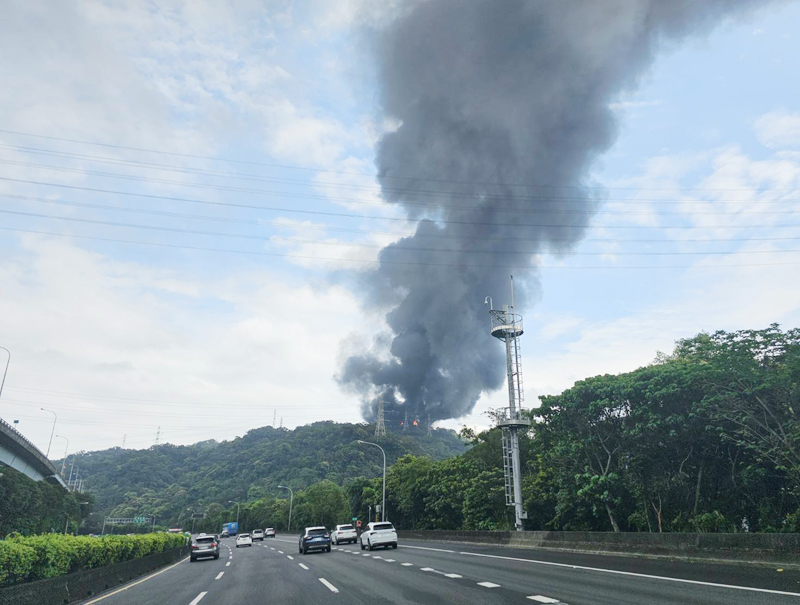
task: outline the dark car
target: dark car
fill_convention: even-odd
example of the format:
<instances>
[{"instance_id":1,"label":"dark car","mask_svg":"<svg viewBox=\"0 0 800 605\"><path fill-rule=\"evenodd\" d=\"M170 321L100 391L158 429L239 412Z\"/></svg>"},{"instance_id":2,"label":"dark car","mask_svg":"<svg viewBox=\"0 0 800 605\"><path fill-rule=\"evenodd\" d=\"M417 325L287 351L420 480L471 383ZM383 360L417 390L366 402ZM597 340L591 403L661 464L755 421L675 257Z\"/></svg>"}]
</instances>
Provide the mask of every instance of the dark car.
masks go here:
<instances>
[{"instance_id":1,"label":"dark car","mask_svg":"<svg viewBox=\"0 0 800 605\"><path fill-rule=\"evenodd\" d=\"M200 535L192 541L190 557L190 561L193 562L202 557L212 557L219 560L220 554L219 540L213 535Z\"/></svg>"},{"instance_id":2,"label":"dark car","mask_svg":"<svg viewBox=\"0 0 800 605\"><path fill-rule=\"evenodd\" d=\"M329 532L325 527L318 526L305 528L304 533L300 536L299 543L299 553L304 555L313 550L319 550L327 552L331 552L331 540Z\"/></svg>"}]
</instances>

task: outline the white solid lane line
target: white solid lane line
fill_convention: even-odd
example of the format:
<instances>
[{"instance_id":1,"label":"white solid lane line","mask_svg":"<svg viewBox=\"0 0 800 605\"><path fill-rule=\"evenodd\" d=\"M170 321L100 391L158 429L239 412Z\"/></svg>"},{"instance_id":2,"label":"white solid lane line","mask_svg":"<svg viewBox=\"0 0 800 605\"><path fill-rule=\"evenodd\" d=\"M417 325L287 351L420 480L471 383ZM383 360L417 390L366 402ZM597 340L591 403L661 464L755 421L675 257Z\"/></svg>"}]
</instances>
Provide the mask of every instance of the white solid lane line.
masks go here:
<instances>
[{"instance_id":1,"label":"white solid lane line","mask_svg":"<svg viewBox=\"0 0 800 605\"><path fill-rule=\"evenodd\" d=\"M161 574L186 561L190 559L187 557L170 566L164 568L146 577L105 595L88 602L84 605L91 605L121 592L123 592L137 585L147 581Z\"/></svg>"},{"instance_id":2,"label":"white solid lane line","mask_svg":"<svg viewBox=\"0 0 800 605\"><path fill-rule=\"evenodd\" d=\"M319 581L327 587L331 592L338 593L339 591L337 588L325 579L323 578L319 578Z\"/></svg>"},{"instance_id":3,"label":"white solid lane line","mask_svg":"<svg viewBox=\"0 0 800 605\"><path fill-rule=\"evenodd\" d=\"M439 552L454 553L457 551L452 550L435 548L425 547L414 546L402 545L401 548L407 548L423 550L434 551ZM464 552L459 554L465 554Z\"/></svg>"},{"instance_id":4,"label":"white solid lane line","mask_svg":"<svg viewBox=\"0 0 800 605\"><path fill-rule=\"evenodd\" d=\"M221 571L215 578L215 580L217 580L221 579L225 572L223 571Z\"/></svg>"},{"instance_id":5,"label":"white solid lane line","mask_svg":"<svg viewBox=\"0 0 800 605\"><path fill-rule=\"evenodd\" d=\"M299 563L299 566L305 570L306 570L310 569L305 565L303 563Z\"/></svg>"},{"instance_id":6,"label":"white solid lane line","mask_svg":"<svg viewBox=\"0 0 800 605\"><path fill-rule=\"evenodd\" d=\"M547 604L552 604L559 603L558 599L554 599L540 595L535 595L533 596L528 596L527 599Z\"/></svg>"},{"instance_id":7,"label":"white solid lane line","mask_svg":"<svg viewBox=\"0 0 800 605\"><path fill-rule=\"evenodd\" d=\"M426 567L424 568L420 568L420 571L427 572L431 572L448 578L459 579L463 578L463 576L458 574L452 573L448 573L442 572L430 567Z\"/></svg>"},{"instance_id":8,"label":"white solid lane line","mask_svg":"<svg viewBox=\"0 0 800 605\"><path fill-rule=\"evenodd\" d=\"M206 596L207 592L208 591L204 591L199 594L193 601L191 601L190 605L196 605Z\"/></svg>"},{"instance_id":9,"label":"white solid lane line","mask_svg":"<svg viewBox=\"0 0 800 605\"><path fill-rule=\"evenodd\" d=\"M290 556L292 555L287 555L287 558L291 560L294 560L294 557Z\"/></svg>"},{"instance_id":10,"label":"white solid lane line","mask_svg":"<svg viewBox=\"0 0 800 605\"><path fill-rule=\"evenodd\" d=\"M469 552L461 552L458 554L498 559L567 568L621 575L634 577L683 583L721 588L791 596L800 596L800 593L742 586L716 583L638 573L576 565L528 559Z\"/></svg>"},{"instance_id":11,"label":"white solid lane line","mask_svg":"<svg viewBox=\"0 0 800 605\"><path fill-rule=\"evenodd\" d=\"M501 587L499 586L501 585L490 582L486 581L488 582L479 582L478 585L483 587L490 588L494 588Z\"/></svg>"},{"instance_id":12,"label":"white solid lane line","mask_svg":"<svg viewBox=\"0 0 800 605\"><path fill-rule=\"evenodd\" d=\"M226 567L228 567L232 564L231 563L230 561L226 563Z\"/></svg>"}]
</instances>

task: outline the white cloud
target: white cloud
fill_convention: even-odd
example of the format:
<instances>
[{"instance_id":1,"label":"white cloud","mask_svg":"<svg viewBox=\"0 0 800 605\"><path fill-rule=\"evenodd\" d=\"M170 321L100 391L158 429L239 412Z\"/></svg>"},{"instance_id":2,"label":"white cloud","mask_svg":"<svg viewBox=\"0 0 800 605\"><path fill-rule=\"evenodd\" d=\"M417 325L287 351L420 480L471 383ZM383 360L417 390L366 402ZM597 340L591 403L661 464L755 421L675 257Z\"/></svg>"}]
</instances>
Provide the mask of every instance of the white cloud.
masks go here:
<instances>
[{"instance_id":1,"label":"white cloud","mask_svg":"<svg viewBox=\"0 0 800 605\"><path fill-rule=\"evenodd\" d=\"M273 408L289 427L322 418L358 421L358 403L340 392L333 381L340 334L356 329L359 319L357 303L348 290L316 279L299 284L266 270L236 271L225 280L191 278L172 270L158 270L141 263L115 261L101 254L84 251L65 241L26 237L23 250L8 256L0 267L3 295L0 299L0 335L14 355L4 394L4 418L20 418L22 432L40 446L47 446L49 419L37 409L41 406L55 410L73 448L98 448L119 445L127 433L129 446L150 446L157 427L162 426L162 439L175 443L193 442L201 438L226 438L272 422ZM122 398L176 402L156 405L97 397ZM82 393L91 397L68 397L64 393ZM32 388L62 393L41 393Z\"/></svg>"},{"instance_id":2,"label":"white cloud","mask_svg":"<svg viewBox=\"0 0 800 605\"><path fill-rule=\"evenodd\" d=\"M800 112L790 112L783 110L778 110L761 116L755 121L754 126L758 140L768 148L796 148L800 147Z\"/></svg>"}]
</instances>

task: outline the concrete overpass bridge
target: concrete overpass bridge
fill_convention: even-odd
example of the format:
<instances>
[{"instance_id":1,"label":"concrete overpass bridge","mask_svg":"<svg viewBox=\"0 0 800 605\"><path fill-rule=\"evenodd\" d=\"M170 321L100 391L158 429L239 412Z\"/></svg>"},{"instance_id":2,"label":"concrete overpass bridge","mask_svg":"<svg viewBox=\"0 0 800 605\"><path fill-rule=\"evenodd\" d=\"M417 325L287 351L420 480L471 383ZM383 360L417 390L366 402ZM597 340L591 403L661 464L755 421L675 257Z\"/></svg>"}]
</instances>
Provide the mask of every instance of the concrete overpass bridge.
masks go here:
<instances>
[{"instance_id":1,"label":"concrete overpass bridge","mask_svg":"<svg viewBox=\"0 0 800 605\"><path fill-rule=\"evenodd\" d=\"M0 464L13 468L18 471L37 481L44 480L67 489L67 485L56 469L43 453L10 424L0 418Z\"/></svg>"}]
</instances>

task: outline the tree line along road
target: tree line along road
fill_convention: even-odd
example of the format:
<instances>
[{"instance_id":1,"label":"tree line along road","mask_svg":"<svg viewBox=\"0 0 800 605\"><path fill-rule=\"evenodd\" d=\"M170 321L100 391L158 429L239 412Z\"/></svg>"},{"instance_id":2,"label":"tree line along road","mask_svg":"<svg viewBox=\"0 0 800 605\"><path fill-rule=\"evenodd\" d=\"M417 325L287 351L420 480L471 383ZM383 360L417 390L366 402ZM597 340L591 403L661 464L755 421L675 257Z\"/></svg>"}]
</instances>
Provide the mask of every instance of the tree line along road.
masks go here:
<instances>
[{"instance_id":1,"label":"tree line along road","mask_svg":"<svg viewBox=\"0 0 800 605\"><path fill-rule=\"evenodd\" d=\"M189 564L186 560L127 585L84 602L106 605L137 605L170 603L174 605L230 605L250 602L301 603L382 603L401 604L454 603L559 603L569 605L662 605L669 602L690 605L778 605L800 602L800 571L738 565L722 565L545 551L524 550L430 542L403 542L397 550L362 551L357 545L334 546L332 553L297 554L297 536L286 534L237 550L233 539L224 540L219 560L208 559Z\"/></svg>"}]
</instances>

